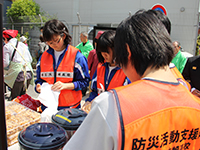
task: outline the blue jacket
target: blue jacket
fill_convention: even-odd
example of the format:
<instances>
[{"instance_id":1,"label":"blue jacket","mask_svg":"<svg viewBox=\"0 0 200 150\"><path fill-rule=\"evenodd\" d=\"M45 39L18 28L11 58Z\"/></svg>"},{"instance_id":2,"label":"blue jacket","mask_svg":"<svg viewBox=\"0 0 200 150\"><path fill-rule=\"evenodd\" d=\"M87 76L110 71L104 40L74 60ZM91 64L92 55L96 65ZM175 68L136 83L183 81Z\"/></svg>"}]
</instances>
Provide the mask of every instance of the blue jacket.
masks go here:
<instances>
[{"instance_id":1,"label":"blue jacket","mask_svg":"<svg viewBox=\"0 0 200 150\"><path fill-rule=\"evenodd\" d=\"M91 84L91 88L92 92L90 93L89 98L86 99L86 101L90 101L91 102L97 95L98 97L97 84L97 70L96 70L93 76ZM109 79L106 81L104 82L106 83L105 86L105 91L107 91L108 86L112 78L116 72L118 70L122 68L118 67L115 67L117 68L114 68L111 72L109 76ZM104 75L105 73L105 80L106 80L108 76L109 70L109 63L105 63L102 65L106 66L106 69ZM132 82L127 78L129 77L126 77L123 85L121 86L129 84Z\"/></svg>"}]
</instances>

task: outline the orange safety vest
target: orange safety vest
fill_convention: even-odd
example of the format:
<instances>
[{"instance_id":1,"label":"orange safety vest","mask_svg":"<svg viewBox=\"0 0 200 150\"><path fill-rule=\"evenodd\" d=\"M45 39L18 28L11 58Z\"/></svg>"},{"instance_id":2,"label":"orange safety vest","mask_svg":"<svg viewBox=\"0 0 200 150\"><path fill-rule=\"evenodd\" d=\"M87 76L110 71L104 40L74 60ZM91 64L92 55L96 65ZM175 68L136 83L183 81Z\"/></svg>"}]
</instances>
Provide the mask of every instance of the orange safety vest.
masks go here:
<instances>
[{"instance_id":1,"label":"orange safety vest","mask_svg":"<svg viewBox=\"0 0 200 150\"><path fill-rule=\"evenodd\" d=\"M108 83L108 87L106 90L105 85L106 80L105 78L105 74L106 66L103 66L102 63L99 63L97 67L97 87L98 95L105 91L121 86L122 86L125 81L126 76L125 75L122 69L117 70L110 82Z\"/></svg>"},{"instance_id":2,"label":"orange safety vest","mask_svg":"<svg viewBox=\"0 0 200 150\"><path fill-rule=\"evenodd\" d=\"M182 150L191 149L200 150L200 104L199 100L194 96L181 84L177 85L170 85L166 86L165 84L152 81L145 80L141 80L130 84L125 87L120 87L113 90L117 104L118 108L121 127L122 139L119 143L121 150ZM168 92L172 90L174 91L172 93Z\"/></svg>"},{"instance_id":3,"label":"orange safety vest","mask_svg":"<svg viewBox=\"0 0 200 150\"><path fill-rule=\"evenodd\" d=\"M42 55L40 64L41 72L40 74L41 78L50 84L54 84L54 80L56 77L56 81L60 81L64 83L69 83L73 81L74 71L75 58L78 51L76 48L70 45L69 44L67 51L66 51L64 56L58 67L56 71L54 73L53 62L54 61L52 55L50 54L46 51ZM70 106L74 108L78 106L79 105L82 98L82 95L81 90L77 91L73 90L61 90L59 97L59 102L58 106L61 107L70 107Z\"/></svg>"},{"instance_id":4,"label":"orange safety vest","mask_svg":"<svg viewBox=\"0 0 200 150\"><path fill-rule=\"evenodd\" d=\"M171 71L178 81L179 81L190 91L191 91L191 87L190 83L186 81L180 72L175 65L171 66L170 65L170 69Z\"/></svg>"}]
</instances>

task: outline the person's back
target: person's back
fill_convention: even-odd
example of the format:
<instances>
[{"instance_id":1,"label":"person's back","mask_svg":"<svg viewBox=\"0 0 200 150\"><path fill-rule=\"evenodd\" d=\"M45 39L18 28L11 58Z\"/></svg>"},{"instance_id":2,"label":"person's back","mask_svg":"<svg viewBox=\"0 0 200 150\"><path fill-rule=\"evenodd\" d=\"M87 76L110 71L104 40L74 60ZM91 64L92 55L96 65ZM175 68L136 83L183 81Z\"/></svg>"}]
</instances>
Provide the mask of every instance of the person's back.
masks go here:
<instances>
[{"instance_id":1,"label":"person's back","mask_svg":"<svg viewBox=\"0 0 200 150\"><path fill-rule=\"evenodd\" d=\"M26 89L27 89L30 83L33 84L33 70L31 65L32 59L32 58L27 46L23 43L16 40L15 36L12 36L12 30L5 30L3 34L5 37L7 42L8 43L4 45L3 50L3 56L4 68L7 67L9 68L7 72L4 76L4 81L11 89L11 97L14 98L18 96L20 96L26 93Z\"/></svg>"},{"instance_id":2,"label":"person's back","mask_svg":"<svg viewBox=\"0 0 200 150\"><path fill-rule=\"evenodd\" d=\"M199 139L192 139L188 136L183 138L178 138L174 140L175 136L172 136L173 133L177 135L184 132L185 130L192 131L199 126L197 121L191 120L191 115L195 114L195 119L199 120L199 116L194 113L200 114L200 101L186 89L183 85L178 82L176 77L172 73L169 64L173 57L173 49L170 37L159 20L158 20L147 12L141 14L135 15L121 23L117 30L115 39L116 47L116 63L122 65L123 70L132 81L136 78L129 73L135 70L141 77L141 79L125 87L116 88L115 99L118 107L119 113L122 137L122 149L140 149L142 145L143 149L167 149L181 147L191 147L188 149L197 148ZM126 59L122 59L125 52L128 52L127 58L131 60L127 63ZM139 32L144 36L140 36Z\"/></svg>"},{"instance_id":3,"label":"person's back","mask_svg":"<svg viewBox=\"0 0 200 150\"><path fill-rule=\"evenodd\" d=\"M20 41L26 45L27 46L28 46L27 42L27 38L25 36L21 36L20 39Z\"/></svg>"},{"instance_id":4,"label":"person's back","mask_svg":"<svg viewBox=\"0 0 200 150\"><path fill-rule=\"evenodd\" d=\"M153 148L159 147L164 149L169 147L176 147L181 144L187 146L195 147L198 145L194 144L189 145L182 142L183 138L177 137L173 135L175 140L172 140L167 137L173 134L179 135L187 129L186 136L184 140L189 143L194 139L190 139L188 132L192 132L199 125L198 121L192 119L191 116L196 118L200 118L197 114L200 114L200 107L198 99L195 101L196 98L182 85L172 85L149 79L144 79L144 80L136 82L131 85L124 88L117 88L116 91L118 96L116 96L116 100L120 110L119 116L122 116L121 120L123 120L123 125L121 124L125 131L125 134L131 134L131 136L126 136L122 135L125 139L124 138L125 143L131 143L125 145L124 149L138 149L142 145L146 148ZM157 144L153 146L150 139L154 140L152 139L155 138L157 142ZM143 141L141 145L140 141L142 137ZM135 95L133 100L132 95ZM171 142L165 142L171 140Z\"/></svg>"},{"instance_id":5,"label":"person's back","mask_svg":"<svg viewBox=\"0 0 200 150\"><path fill-rule=\"evenodd\" d=\"M200 107L199 100L193 95L181 84L177 80L170 70L169 65L173 57L173 46L169 35L164 26L157 18L145 11L145 12L134 15L122 21L117 28L114 42L115 52L115 62L122 67L123 71L132 82L131 84L121 87L115 88L114 90L100 94L93 102L91 111L79 128L63 149L83 149L81 150L92 149L98 150L107 149L120 150L141 149L157 149L161 150L180 149L200 149L200 144L199 131ZM92 126L87 125L92 121ZM79 143L76 141L82 141Z\"/></svg>"},{"instance_id":6,"label":"person's back","mask_svg":"<svg viewBox=\"0 0 200 150\"><path fill-rule=\"evenodd\" d=\"M23 43L22 42L18 42L17 50L15 54L15 57L13 57L13 62L15 62L24 64L27 62L32 62L32 56L31 56L27 46ZM4 47L6 49L13 49L9 52L13 53L14 50L13 45L15 48L17 40L16 38L12 38ZM7 61L6 63L3 65L7 65ZM26 68L29 70L31 69ZM23 59L22 57L23 55ZM25 61L26 59L26 62Z\"/></svg>"}]
</instances>

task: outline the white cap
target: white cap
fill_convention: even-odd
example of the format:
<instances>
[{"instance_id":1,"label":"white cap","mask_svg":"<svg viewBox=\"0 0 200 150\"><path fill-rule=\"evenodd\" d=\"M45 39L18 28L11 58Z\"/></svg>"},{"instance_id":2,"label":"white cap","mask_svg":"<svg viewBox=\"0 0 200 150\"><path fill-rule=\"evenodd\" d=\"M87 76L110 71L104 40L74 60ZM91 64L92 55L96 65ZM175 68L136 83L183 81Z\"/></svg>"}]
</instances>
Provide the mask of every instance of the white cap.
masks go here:
<instances>
[{"instance_id":1,"label":"white cap","mask_svg":"<svg viewBox=\"0 0 200 150\"><path fill-rule=\"evenodd\" d=\"M23 36L21 36L20 39L21 42L25 42L23 41L27 40L27 38Z\"/></svg>"}]
</instances>

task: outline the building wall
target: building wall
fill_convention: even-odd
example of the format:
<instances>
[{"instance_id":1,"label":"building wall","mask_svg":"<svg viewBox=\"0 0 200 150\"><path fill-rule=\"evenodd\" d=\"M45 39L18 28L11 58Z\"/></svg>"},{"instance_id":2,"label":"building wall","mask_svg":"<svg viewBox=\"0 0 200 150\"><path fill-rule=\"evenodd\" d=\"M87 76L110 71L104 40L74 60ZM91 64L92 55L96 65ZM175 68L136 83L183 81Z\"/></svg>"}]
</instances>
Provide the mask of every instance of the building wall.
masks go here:
<instances>
[{"instance_id":1,"label":"building wall","mask_svg":"<svg viewBox=\"0 0 200 150\"><path fill-rule=\"evenodd\" d=\"M172 40L176 40L180 41L181 45L182 45L183 49L193 54L195 53L195 48L198 26L199 18L198 14L199 8L199 0L194 0L190 1L186 0L122 0L78 0L35 0L35 2L39 4L42 9L50 14L56 14L59 20L65 20L69 25L71 35L73 35L73 29L72 25L77 25L78 21L77 12L79 12L81 20L81 24L92 26L99 24L108 24L111 26L115 26L121 22L124 19L129 16L129 13L133 14L140 9L150 9L154 4L159 3L163 5L166 8L168 17L171 21L172 26L172 30L171 34Z\"/></svg>"}]
</instances>

